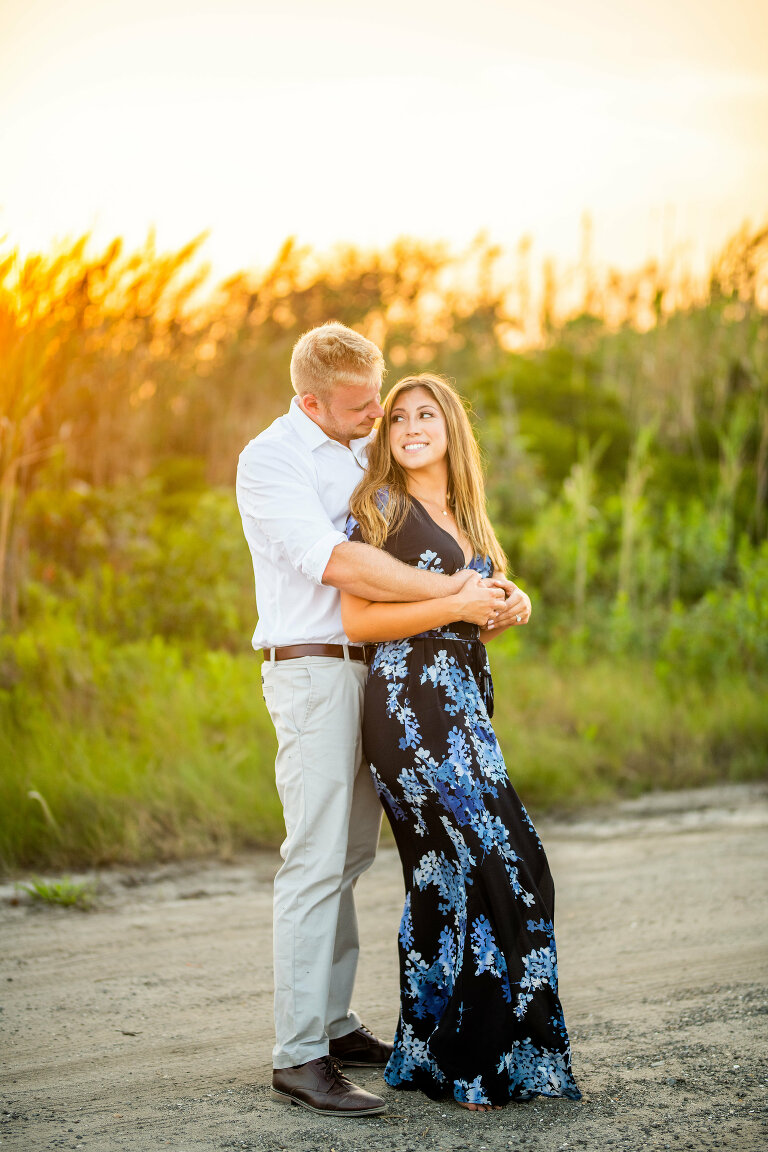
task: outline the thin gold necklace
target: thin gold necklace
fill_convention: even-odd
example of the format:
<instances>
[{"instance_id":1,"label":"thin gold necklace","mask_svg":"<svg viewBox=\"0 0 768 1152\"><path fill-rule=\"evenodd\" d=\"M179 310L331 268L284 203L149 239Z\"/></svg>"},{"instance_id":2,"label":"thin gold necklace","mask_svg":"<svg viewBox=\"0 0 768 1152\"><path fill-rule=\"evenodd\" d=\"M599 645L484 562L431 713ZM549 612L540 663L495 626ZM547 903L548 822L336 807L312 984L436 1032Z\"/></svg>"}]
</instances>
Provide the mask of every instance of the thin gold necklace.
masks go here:
<instances>
[{"instance_id":1,"label":"thin gold necklace","mask_svg":"<svg viewBox=\"0 0 768 1152\"><path fill-rule=\"evenodd\" d=\"M441 512L443 516L448 516L448 508L441 508L437 502L428 497L420 497L417 493L413 493L416 497L418 499L422 501L426 500L426 502L437 508ZM446 504L450 504L450 498L447 492L444 501Z\"/></svg>"}]
</instances>

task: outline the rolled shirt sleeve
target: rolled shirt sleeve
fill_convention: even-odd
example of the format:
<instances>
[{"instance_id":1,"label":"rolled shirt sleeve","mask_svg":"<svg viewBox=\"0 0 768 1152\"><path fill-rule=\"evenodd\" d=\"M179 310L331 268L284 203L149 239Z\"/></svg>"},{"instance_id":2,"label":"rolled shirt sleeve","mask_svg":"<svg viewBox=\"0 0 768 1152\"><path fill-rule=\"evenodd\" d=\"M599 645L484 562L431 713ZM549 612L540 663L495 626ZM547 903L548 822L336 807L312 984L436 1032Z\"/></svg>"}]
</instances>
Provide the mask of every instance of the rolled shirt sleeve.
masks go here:
<instances>
[{"instance_id":1,"label":"rolled shirt sleeve","mask_svg":"<svg viewBox=\"0 0 768 1152\"><path fill-rule=\"evenodd\" d=\"M322 584L322 578L335 546L346 541L345 533L336 528L321 502L317 488L317 480L309 465L300 458L289 458L274 444L253 444L240 456L236 489L238 505L246 528L249 521L263 533L272 546L282 550L293 567L316 584Z\"/></svg>"}]
</instances>

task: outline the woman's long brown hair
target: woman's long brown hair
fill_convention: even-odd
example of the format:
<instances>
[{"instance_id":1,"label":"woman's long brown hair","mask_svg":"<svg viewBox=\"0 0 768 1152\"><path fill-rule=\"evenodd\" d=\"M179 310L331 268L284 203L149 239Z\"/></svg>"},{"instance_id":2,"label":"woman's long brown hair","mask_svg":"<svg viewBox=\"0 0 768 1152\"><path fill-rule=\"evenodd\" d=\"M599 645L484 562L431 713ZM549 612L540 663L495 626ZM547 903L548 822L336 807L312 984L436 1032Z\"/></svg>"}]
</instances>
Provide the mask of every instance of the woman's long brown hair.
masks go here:
<instances>
[{"instance_id":1,"label":"woman's long brown hair","mask_svg":"<svg viewBox=\"0 0 768 1152\"><path fill-rule=\"evenodd\" d=\"M406 377L395 384L384 402L384 413L376 436L369 449L367 473L351 497L351 513L359 523L364 541L380 548L390 534L396 532L405 520L411 501L407 486L407 474L391 453L390 438L391 413L395 402L405 393L421 387L429 392L444 415L447 432L448 496L459 530L471 543L473 554L490 557L494 570L506 571L506 558L486 513L484 484L479 448L466 411L458 394L446 380L430 372ZM381 490L388 490L388 498L384 502Z\"/></svg>"}]
</instances>

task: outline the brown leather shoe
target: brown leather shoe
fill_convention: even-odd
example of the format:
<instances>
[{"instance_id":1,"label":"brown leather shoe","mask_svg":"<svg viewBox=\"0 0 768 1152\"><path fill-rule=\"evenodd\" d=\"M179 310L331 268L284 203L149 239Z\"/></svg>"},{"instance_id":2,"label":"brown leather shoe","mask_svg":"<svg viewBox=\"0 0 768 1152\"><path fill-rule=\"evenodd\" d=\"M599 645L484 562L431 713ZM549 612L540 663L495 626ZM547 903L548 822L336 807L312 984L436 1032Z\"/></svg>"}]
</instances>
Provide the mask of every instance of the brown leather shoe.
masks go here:
<instances>
[{"instance_id":1,"label":"brown leather shoe","mask_svg":"<svg viewBox=\"0 0 768 1152\"><path fill-rule=\"evenodd\" d=\"M354 1084L341 1073L339 1062L330 1056L325 1056L294 1067L273 1070L271 1097L279 1102L295 1104L322 1115L345 1117L361 1117L379 1114L385 1110L386 1106L383 1100Z\"/></svg>"},{"instance_id":2,"label":"brown leather shoe","mask_svg":"<svg viewBox=\"0 0 768 1152\"><path fill-rule=\"evenodd\" d=\"M360 1067L375 1067L384 1065L388 1062L393 1050L393 1045L379 1040L362 1024L361 1026L350 1033L339 1038L330 1040L329 1049L331 1056L345 1065Z\"/></svg>"}]
</instances>

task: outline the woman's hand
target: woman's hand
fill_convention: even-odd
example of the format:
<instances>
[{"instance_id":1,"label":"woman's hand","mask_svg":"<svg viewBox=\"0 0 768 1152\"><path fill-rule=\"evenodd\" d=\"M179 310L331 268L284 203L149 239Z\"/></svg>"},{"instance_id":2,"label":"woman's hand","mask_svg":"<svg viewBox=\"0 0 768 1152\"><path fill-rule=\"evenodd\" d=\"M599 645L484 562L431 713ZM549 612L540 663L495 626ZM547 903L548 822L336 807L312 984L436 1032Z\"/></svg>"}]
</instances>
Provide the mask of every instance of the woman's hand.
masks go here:
<instances>
[{"instance_id":1,"label":"woman's hand","mask_svg":"<svg viewBox=\"0 0 768 1152\"><path fill-rule=\"evenodd\" d=\"M455 618L476 624L483 628L495 625L497 614L506 601L503 589L481 579L478 573L473 572L460 591L450 598L456 612Z\"/></svg>"},{"instance_id":2,"label":"woman's hand","mask_svg":"<svg viewBox=\"0 0 768 1152\"><path fill-rule=\"evenodd\" d=\"M493 577L485 581L488 585L503 590L505 597L504 604L488 627L500 630L507 627L527 624L530 618L532 609L530 598L514 583L499 573L495 573Z\"/></svg>"}]
</instances>

